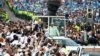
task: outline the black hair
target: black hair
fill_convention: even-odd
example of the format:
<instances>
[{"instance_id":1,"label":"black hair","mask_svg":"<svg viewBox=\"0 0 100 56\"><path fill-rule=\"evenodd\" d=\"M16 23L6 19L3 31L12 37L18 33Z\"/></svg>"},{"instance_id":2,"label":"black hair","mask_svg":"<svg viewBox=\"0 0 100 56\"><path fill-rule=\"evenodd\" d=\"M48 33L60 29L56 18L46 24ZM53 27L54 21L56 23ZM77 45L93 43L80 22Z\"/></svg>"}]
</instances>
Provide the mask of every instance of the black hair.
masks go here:
<instances>
[{"instance_id":1,"label":"black hair","mask_svg":"<svg viewBox=\"0 0 100 56\"><path fill-rule=\"evenodd\" d=\"M27 41L29 44L31 42L31 38L28 38Z\"/></svg>"},{"instance_id":2,"label":"black hair","mask_svg":"<svg viewBox=\"0 0 100 56\"><path fill-rule=\"evenodd\" d=\"M22 45L17 45L18 48L22 47L20 46Z\"/></svg>"},{"instance_id":3,"label":"black hair","mask_svg":"<svg viewBox=\"0 0 100 56\"><path fill-rule=\"evenodd\" d=\"M28 53L28 56L32 56L30 50Z\"/></svg>"},{"instance_id":4,"label":"black hair","mask_svg":"<svg viewBox=\"0 0 100 56\"><path fill-rule=\"evenodd\" d=\"M6 37L4 33L3 32L2 36L4 39Z\"/></svg>"},{"instance_id":5,"label":"black hair","mask_svg":"<svg viewBox=\"0 0 100 56\"><path fill-rule=\"evenodd\" d=\"M40 55L41 56L45 55L44 54L43 51Z\"/></svg>"},{"instance_id":6,"label":"black hair","mask_svg":"<svg viewBox=\"0 0 100 56\"><path fill-rule=\"evenodd\" d=\"M0 42L0 47L1 49L2 45Z\"/></svg>"},{"instance_id":7,"label":"black hair","mask_svg":"<svg viewBox=\"0 0 100 56\"><path fill-rule=\"evenodd\" d=\"M30 50L34 49L32 48L34 47L29 47Z\"/></svg>"},{"instance_id":8,"label":"black hair","mask_svg":"<svg viewBox=\"0 0 100 56\"><path fill-rule=\"evenodd\" d=\"M75 51L71 51L68 56L72 56L72 54L79 54Z\"/></svg>"},{"instance_id":9,"label":"black hair","mask_svg":"<svg viewBox=\"0 0 100 56\"><path fill-rule=\"evenodd\" d=\"M41 36L41 33L37 33L36 36L39 37Z\"/></svg>"},{"instance_id":10,"label":"black hair","mask_svg":"<svg viewBox=\"0 0 100 56\"><path fill-rule=\"evenodd\" d=\"M91 44L96 45L98 43L97 39L92 37L93 38L89 38L88 41L88 43Z\"/></svg>"},{"instance_id":11,"label":"black hair","mask_svg":"<svg viewBox=\"0 0 100 56\"><path fill-rule=\"evenodd\" d=\"M19 30L18 29L17 34L21 34L21 31Z\"/></svg>"},{"instance_id":12,"label":"black hair","mask_svg":"<svg viewBox=\"0 0 100 56\"><path fill-rule=\"evenodd\" d=\"M21 51L23 52L23 56L25 56L25 51Z\"/></svg>"},{"instance_id":13,"label":"black hair","mask_svg":"<svg viewBox=\"0 0 100 56\"><path fill-rule=\"evenodd\" d=\"M66 48L66 45L63 44L62 47Z\"/></svg>"},{"instance_id":14,"label":"black hair","mask_svg":"<svg viewBox=\"0 0 100 56\"><path fill-rule=\"evenodd\" d=\"M12 32L17 33L18 31L19 30L16 29L12 30Z\"/></svg>"},{"instance_id":15,"label":"black hair","mask_svg":"<svg viewBox=\"0 0 100 56\"><path fill-rule=\"evenodd\" d=\"M97 34L100 34L100 31L96 31Z\"/></svg>"},{"instance_id":16,"label":"black hair","mask_svg":"<svg viewBox=\"0 0 100 56\"><path fill-rule=\"evenodd\" d=\"M18 40L18 36L16 35L14 35L13 38L14 40Z\"/></svg>"},{"instance_id":17,"label":"black hair","mask_svg":"<svg viewBox=\"0 0 100 56\"><path fill-rule=\"evenodd\" d=\"M59 52L56 52L56 56L61 56Z\"/></svg>"},{"instance_id":18,"label":"black hair","mask_svg":"<svg viewBox=\"0 0 100 56\"><path fill-rule=\"evenodd\" d=\"M37 51L36 56L39 56L39 52L38 53Z\"/></svg>"},{"instance_id":19,"label":"black hair","mask_svg":"<svg viewBox=\"0 0 100 56\"><path fill-rule=\"evenodd\" d=\"M14 40L18 40L18 36L16 35L14 35L13 38L13 40L9 41L11 44Z\"/></svg>"}]
</instances>

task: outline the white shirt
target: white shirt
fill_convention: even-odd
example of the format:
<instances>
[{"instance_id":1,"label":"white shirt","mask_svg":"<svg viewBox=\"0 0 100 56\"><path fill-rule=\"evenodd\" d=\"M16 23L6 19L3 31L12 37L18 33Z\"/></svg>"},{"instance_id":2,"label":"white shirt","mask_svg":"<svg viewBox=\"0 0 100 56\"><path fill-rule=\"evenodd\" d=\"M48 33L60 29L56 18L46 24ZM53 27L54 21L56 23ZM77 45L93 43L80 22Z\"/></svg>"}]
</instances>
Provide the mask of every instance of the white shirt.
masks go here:
<instances>
[{"instance_id":1,"label":"white shirt","mask_svg":"<svg viewBox=\"0 0 100 56\"><path fill-rule=\"evenodd\" d=\"M11 33L12 32L7 32L7 36L9 36Z\"/></svg>"},{"instance_id":2,"label":"white shirt","mask_svg":"<svg viewBox=\"0 0 100 56\"><path fill-rule=\"evenodd\" d=\"M10 36L6 36L9 38L11 39L9 40L13 40L13 36L17 34L13 33L11 33Z\"/></svg>"},{"instance_id":3,"label":"white shirt","mask_svg":"<svg viewBox=\"0 0 100 56\"><path fill-rule=\"evenodd\" d=\"M38 39L36 35L38 33L36 33L32 36L36 39Z\"/></svg>"},{"instance_id":4,"label":"white shirt","mask_svg":"<svg viewBox=\"0 0 100 56\"><path fill-rule=\"evenodd\" d=\"M45 36L48 37L49 36L49 32L48 29L44 29L45 31Z\"/></svg>"},{"instance_id":5,"label":"white shirt","mask_svg":"<svg viewBox=\"0 0 100 56\"><path fill-rule=\"evenodd\" d=\"M30 39L31 39L30 45L33 45L33 39L31 35Z\"/></svg>"},{"instance_id":6,"label":"white shirt","mask_svg":"<svg viewBox=\"0 0 100 56\"><path fill-rule=\"evenodd\" d=\"M32 56L36 56L36 53L38 52L34 52L33 51Z\"/></svg>"},{"instance_id":7,"label":"white shirt","mask_svg":"<svg viewBox=\"0 0 100 56\"><path fill-rule=\"evenodd\" d=\"M13 56L21 56L19 55L21 54L17 53Z\"/></svg>"},{"instance_id":8,"label":"white shirt","mask_svg":"<svg viewBox=\"0 0 100 56\"><path fill-rule=\"evenodd\" d=\"M24 38L24 43L28 43L27 42L28 37L26 36L24 36L25 40Z\"/></svg>"},{"instance_id":9,"label":"white shirt","mask_svg":"<svg viewBox=\"0 0 100 56\"><path fill-rule=\"evenodd\" d=\"M23 43L24 43L25 37L23 36L21 37L20 38L20 42Z\"/></svg>"},{"instance_id":10,"label":"white shirt","mask_svg":"<svg viewBox=\"0 0 100 56\"><path fill-rule=\"evenodd\" d=\"M2 56L11 56L7 53Z\"/></svg>"},{"instance_id":11,"label":"white shirt","mask_svg":"<svg viewBox=\"0 0 100 56\"><path fill-rule=\"evenodd\" d=\"M21 48L23 48L27 46L25 44L21 44Z\"/></svg>"},{"instance_id":12,"label":"white shirt","mask_svg":"<svg viewBox=\"0 0 100 56\"><path fill-rule=\"evenodd\" d=\"M19 43L19 41L18 40L14 40L11 44L12 45L18 45Z\"/></svg>"},{"instance_id":13,"label":"white shirt","mask_svg":"<svg viewBox=\"0 0 100 56\"><path fill-rule=\"evenodd\" d=\"M3 49L1 47L0 49L0 55L2 55L2 53Z\"/></svg>"},{"instance_id":14,"label":"white shirt","mask_svg":"<svg viewBox=\"0 0 100 56\"><path fill-rule=\"evenodd\" d=\"M22 36L24 37L20 37L20 43L24 44L28 42L27 41L28 37L26 36Z\"/></svg>"}]
</instances>

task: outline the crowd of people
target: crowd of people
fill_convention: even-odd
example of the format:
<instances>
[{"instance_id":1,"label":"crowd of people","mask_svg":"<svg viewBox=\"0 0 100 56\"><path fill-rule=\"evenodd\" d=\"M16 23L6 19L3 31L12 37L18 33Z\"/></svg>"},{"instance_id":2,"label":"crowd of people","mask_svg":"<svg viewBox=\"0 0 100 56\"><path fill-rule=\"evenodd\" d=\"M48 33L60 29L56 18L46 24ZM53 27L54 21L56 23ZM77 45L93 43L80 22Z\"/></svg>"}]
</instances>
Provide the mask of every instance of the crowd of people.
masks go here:
<instances>
[{"instance_id":1,"label":"crowd of people","mask_svg":"<svg viewBox=\"0 0 100 56\"><path fill-rule=\"evenodd\" d=\"M86 13L87 8L92 8L94 11L94 16L97 16L95 17L96 19L95 18L96 22L98 19L98 15L95 15L98 13L97 8L98 10L100 6L100 2L98 0L96 1L92 0L94 1L77 0L73 1L73 0L72 1L68 0L61 0L62 5L60 6L56 13L56 15L63 16L68 14L71 15L73 14L77 16L75 17L80 17L78 16L82 17L86 16L87 12ZM38 15L47 15L48 11L48 9L47 0L29 0L31 1L25 0L9 0L12 1L11 3L15 9L20 10L22 10L34 12Z\"/></svg>"},{"instance_id":2,"label":"crowd of people","mask_svg":"<svg viewBox=\"0 0 100 56\"><path fill-rule=\"evenodd\" d=\"M92 9L93 10L93 14L92 15L95 21L99 21L100 22L99 18L100 16L99 12L100 12L99 8L100 6L100 2L99 1L95 1L93 0L89 2L89 1L82 0L78 0L72 1L74 0L70 1L65 0L65 2L61 5L57 11L56 15L60 16L64 16L64 15L71 18L78 18L82 19L80 18L84 19L86 17L87 18L89 17L87 17L89 12L88 13L88 9ZM91 12L92 14L92 11Z\"/></svg>"},{"instance_id":3,"label":"crowd of people","mask_svg":"<svg viewBox=\"0 0 100 56\"><path fill-rule=\"evenodd\" d=\"M43 55L46 56L50 55L53 56L64 56L69 55L65 53L61 50L65 50L63 49L67 47L65 45L61 45L54 42L56 41L52 40L51 40L47 38L48 32L47 34L48 28L48 23L47 25L44 21L40 20L39 21L35 21L33 25L32 26L32 22L30 21L20 22L22 21L15 22L5 23L7 22L0 21L0 55L17 56L40 56L38 55L43 56ZM70 38L77 43L83 46L83 45L92 46L99 46L100 44L100 23L94 23L92 24L79 22L76 23L68 22L66 23L67 29L66 27L67 37Z\"/></svg>"},{"instance_id":4,"label":"crowd of people","mask_svg":"<svg viewBox=\"0 0 100 56\"><path fill-rule=\"evenodd\" d=\"M22 10L34 12L39 15L45 15L45 14L47 10L47 4L46 0L29 0L31 1L27 0L15 0L17 1L13 0L14 1L10 3L13 4L14 8L18 10Z\"/></svg>"},{"instance_id":5,"label":"crowd of people","mask_svg":"<svg viewBox=\"0 0 100 56\"><path fill-rule=\"evenodd\" d=\"M86 23L79 22L75 23L69 22L67 25L67 30L66 30L69 38L73 39L74 41L82 45L95 45L93 46L97 45L96 46L100 45L100 26L99 28L100 24L100 23L88 23L84 22Z\"/></svg>"},{"instance_id":6,"label":"crowd of people","mask_svg":"<svg viewBox=\"0 0 100 56\"><path fill-rule=\"evenodd\" d=\"M49 32L48 24L41 20L37 21L36 21L33 23L32 21L28 21L22 22L21 21L15 22L9 21L11 22L0 21L0 56L78 56L79 53L77 51L73 51L69 53L65 53L66 49L65 51L66 46L64 45L58 44L53 40L48 39L47 35L49 35L48 30ZM68 38L70 38L78 44L82 46L84 45L91 46L99 46L100 44L100 23L89 22L89 23L86 22L86 18L82 17L81 20L79 16L84 16L82 15L86 12L82 12L80 9L81 14L77 15L71 15L73 16L66 15L68 7L66 6L65 5L64 9L61 9L60 13L63 13L59 15L63 15L64 15L65 12L66 17L67 16L70 16L65 18L67 19L68 17L68 21L66 21L66 30L64 30L68 33L66 34ZM39 14L43 13L43 9L46 13L47 8L46 3L47 2L43 0L39 1L41 0L30 0L34 2L30 2L26 0L17 0L19 1L14 1L14 6L16 9L23 10L30 10L35 12L36 13L41 13ZM74 8L76 4L77 6L77 4L73 2L73 6ZM59 10L58 9L58 14L59 14ZM74 14L74 13L75 12L71 13ZM57 29L58 25L56 28ZM64 6L63 4L62 8L63 6ZM60 32L59 30L58 32ZM64 13L63 12L64 10Z\"/></svg>"},{"instance_id":7,"label":"crowd of people","mask_svg":"<svg viewBox=\"0 0 100 56\"><path fill-rule=\"evenodd\" d=\"M80 11L80 10L84 11L84 9L89 8L87 7L94 9L95 10L100 7L100 2L98 1L92 1L94 0L90 1L80 0L74 0L76 1L71 0L73 1L68 0L64 0L66 1L61 5L59 9L58 12L60 13L62 11L59 11L60 10L64 11L62 13L64 14L68 12L73 12Z\"/></svg>"},{"instance_id":8,"label":"crowd of people","mask_svg":"<svg viewBox=\"0 0 100 56\"><path fill-rule=\"evenodd\" d=\"M22 22L18 21L19 22L14 22L6 23L2 21L0 21L0 56L3 56L1 55L6 56L64 56L68 55L67 53L66 55L63 51L65 47L64 45L56 44L54 40L51 40L46 37L45 32L47 28L47 25L43 26L43 22L35 22L33 26L32 27L32 23L31 21L27 22L29 21ZM78 53L74 51L75 55L77 53L78 56ZM71 52L71 54L69 54L71 56L72 54L74 52Z\"/></svg>"}]
</instances>

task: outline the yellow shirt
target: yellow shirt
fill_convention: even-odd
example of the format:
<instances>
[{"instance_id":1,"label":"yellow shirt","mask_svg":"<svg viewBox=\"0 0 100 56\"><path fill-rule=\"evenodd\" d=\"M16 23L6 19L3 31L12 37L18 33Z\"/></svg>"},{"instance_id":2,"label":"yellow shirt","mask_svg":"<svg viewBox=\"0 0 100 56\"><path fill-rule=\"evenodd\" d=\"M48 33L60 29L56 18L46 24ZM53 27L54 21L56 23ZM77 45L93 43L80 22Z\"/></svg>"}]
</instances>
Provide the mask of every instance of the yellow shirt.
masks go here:
<instances>
[{"instance_id":1,"label":"yellow shirt","mask_svg":"<svg viewBox=\"0 0 100 56\"><path fill-rule=\"evenodd\" d=\"M80 29L80 27L76 25L75 27L77 30L78 32Z\"/></svg>"}]
</instances>

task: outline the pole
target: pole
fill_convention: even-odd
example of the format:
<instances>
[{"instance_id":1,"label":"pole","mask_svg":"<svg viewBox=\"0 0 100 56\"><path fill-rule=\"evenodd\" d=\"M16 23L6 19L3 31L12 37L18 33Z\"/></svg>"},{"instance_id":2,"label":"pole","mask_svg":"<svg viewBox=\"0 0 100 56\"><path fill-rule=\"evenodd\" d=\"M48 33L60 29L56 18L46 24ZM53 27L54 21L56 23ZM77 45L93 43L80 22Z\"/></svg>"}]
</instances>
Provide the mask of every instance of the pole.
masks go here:
<instances>
[{"instance_id":1,"label":"pole","mask_svg":"<svg viewBox=\"0 0 100 56\"><path fill-rule=\"evenodd\" d=\"M34 20L35 17L33 17L32 22L32 32L33 30L34 25L33 25L35 21Z\"/></svg>"},{"instance_id":2,"label":"pole","mask_svg":"<svg viewBox=\"0 0 100 56\"><path fill-rule=\"evenodd\" d=\"M66 27L67 29L66 23L66 19L65 21L64 19L65 31L65 37L67 37L67 36ZM63 18L65 19L65 17Z\"/></svg>"},{"instance_id":3,"label":"pole","mask_svg":"<svg viewBox=\"0 0 100 56\"><path fill-rule=\"evenodd\" d=\"M48 18L48 27L49 37L50 35L50 17L46 17Z\"/></svg>"},{"instance_id":4,"label":"pole","mask_svg":"<svg viewBox=\"0 0 100 56\"><path fill-rule=\"evenodd\" d=\"M84 33L83 37L84 35L84 42L87 42L87 33L85 29L83 35Z\"/></svg>"}]
</instances>

